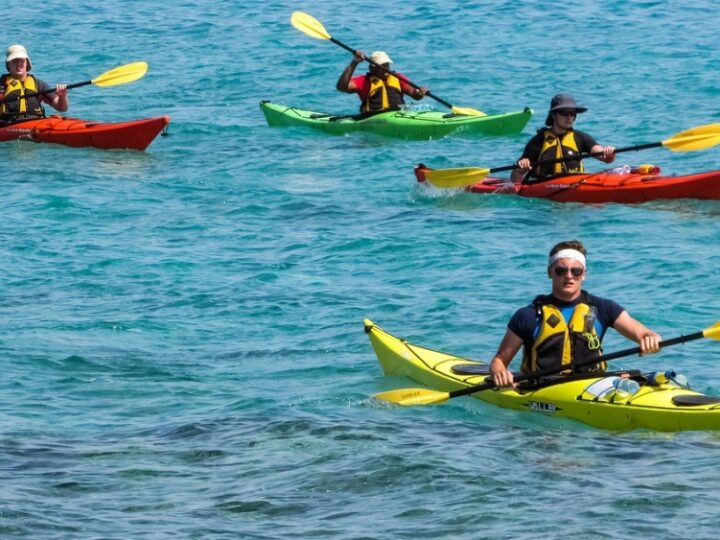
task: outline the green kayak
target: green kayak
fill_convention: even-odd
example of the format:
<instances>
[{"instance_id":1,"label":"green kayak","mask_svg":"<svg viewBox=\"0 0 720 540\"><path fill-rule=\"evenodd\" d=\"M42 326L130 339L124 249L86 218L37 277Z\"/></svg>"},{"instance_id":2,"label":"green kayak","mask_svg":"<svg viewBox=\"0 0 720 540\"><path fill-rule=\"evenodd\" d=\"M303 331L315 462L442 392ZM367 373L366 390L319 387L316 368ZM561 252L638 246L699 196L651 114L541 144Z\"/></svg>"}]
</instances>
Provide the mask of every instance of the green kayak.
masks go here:
<instances>
[{"instance_id":1,"label":"green kayak","mask_svg":"<svg viewBox=\"0 0 720 540\"><path fill-rule=\"evenodd\" d=\"M432 111L391 111L364 117L357 115L334 115L276 104L268 101L261 101L260 106L270 127L305 126L334 135L343 135L355 132L367 132L395 138L423 140L441 138L451 134L507 135L520 133L528 122L533 113L532 109L526 108L522 111L480 116L458 115L450 112Z\"/></svg>"}]
</instances>

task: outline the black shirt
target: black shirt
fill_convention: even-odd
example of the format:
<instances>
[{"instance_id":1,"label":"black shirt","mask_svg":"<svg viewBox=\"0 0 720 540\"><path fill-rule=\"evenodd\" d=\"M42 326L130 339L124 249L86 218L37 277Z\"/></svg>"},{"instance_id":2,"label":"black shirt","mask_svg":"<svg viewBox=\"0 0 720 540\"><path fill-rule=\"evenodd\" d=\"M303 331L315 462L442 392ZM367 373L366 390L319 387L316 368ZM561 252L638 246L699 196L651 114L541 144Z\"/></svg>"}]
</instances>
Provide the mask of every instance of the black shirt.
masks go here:
<instances>
[{"instance_id":1,"label":"black shirt","mask_svg":"<svg viewBox=\"0 0 720 540\"><path fill-rule=\"evenodd\" d=\"M539 160L544 142L544 133L547 128L540 130L530 139L526 145L521 158L527 158L535 165ZM584 132L576 130L572 130L580 153L589 153L597 143L592 136ZM533 177L537 177L536 168L533 168L529 175Z\"/></svg>"}]
</instances>

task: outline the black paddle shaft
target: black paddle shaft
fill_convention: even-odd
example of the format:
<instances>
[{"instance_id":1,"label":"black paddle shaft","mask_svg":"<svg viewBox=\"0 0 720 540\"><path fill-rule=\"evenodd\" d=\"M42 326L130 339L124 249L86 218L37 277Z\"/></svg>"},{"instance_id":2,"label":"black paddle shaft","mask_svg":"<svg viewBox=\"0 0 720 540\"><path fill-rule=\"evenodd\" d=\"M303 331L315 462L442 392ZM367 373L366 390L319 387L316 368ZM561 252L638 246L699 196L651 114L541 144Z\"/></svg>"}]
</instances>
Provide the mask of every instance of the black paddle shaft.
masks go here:
<instances>
[{"instance_id":1,"label":"black paddle shaft","mask_svg":"<svg viewBox=\"0 0 720 540\"><path fill-rule=\"evenodd\" d=\"M521 375L515 378L515 382L520 382L557 374L568 369L575 369L596 364L600 361L609 361L639 353L641 352L640 347L633 347L603 356L592 360L549 368L533 373ZM481 384L449 392L449 399L452 398L472 394L481 391L496 388L495 384L491 382L487 382ZM681 336L660 342L659 345L662 348L673 345L699 339L703 337L705 332L701 331L687 336Z\"/></svg>"},{"instance_id":2,"label":"black paddle shaft","mask_svg":"<svg viewBox=\"0 0 720 540\"><path fill-rule=\"evenodd\" d=\"M23 99L50 94L56 91L56 88L52 88L38 93L29 93L23 96L11 96L10 98L6 98L0 99L0 103L6 103L16 101ZM67 85L67 89L71 89L92 84L93 80L70 84Z\"/></svg>"},{"instance_id":3,"label":"black paddle shaft","mask_svg":"<svg viewBox=\"0 0 720 540\"><path fill-rule=\"evenodd\" d=\"M397 77L398 74L373 61L365 55L363 55L364 60L387 73ZM429 96L447 107L452 109L453 105L428 91L425 95ZM355 55L355 50L331 36L329 40L345 49ZM403 77L402 80L411 86L417 89L421 89L420 86Z\"/></svg>"},{"instance_id":4,"label":"black paddle shaft","mask_svg":"<svg viewBox=\"0 0 720 540\"><path fill-rule=\"evenodd\" d=\"M602 155L602 152L598 152L594 153L583 153L577 156L569 156L548 160L544 160L532 164L532 169L540 165L551 164L584 159L588 157L597 157ZM619 148L615 150L615 154L630 151L636 151L663 146L663 142L656 142L654 143L649 143ZM518 169L517 164L499 167L490 169L490 173L513 170Z\"/></svg>"}]
</instances>

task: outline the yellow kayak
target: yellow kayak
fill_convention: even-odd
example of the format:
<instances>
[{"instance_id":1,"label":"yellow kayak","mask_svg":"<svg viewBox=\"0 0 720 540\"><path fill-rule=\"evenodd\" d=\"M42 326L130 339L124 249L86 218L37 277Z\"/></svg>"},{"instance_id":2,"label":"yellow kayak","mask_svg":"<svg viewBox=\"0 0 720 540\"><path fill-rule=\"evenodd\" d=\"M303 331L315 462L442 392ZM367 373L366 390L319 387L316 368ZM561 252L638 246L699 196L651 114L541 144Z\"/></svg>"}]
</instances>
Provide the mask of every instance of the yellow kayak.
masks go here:
<instances>
[{"instance_id":1,"label":"yellow kayak","mask_svg":"<svg viewBox=\"0 0 720 540\"><path fill-rule=\"evenodd\" d=\"M636 372L615 372L552 377L518 389L492 389L474 393L473 397L501 407L572 419L598 428L621 431L639 429L658 431L720 430L720 398L696 392L670 378ZM484 383L487 376L487 364L411 344L381 329L369 320L364 320L365 329L385 375L404 376L433 389L445 392L455 391ZM621 378L635 383L630 393L617 384Z\"/></svg>"}]
</instances>

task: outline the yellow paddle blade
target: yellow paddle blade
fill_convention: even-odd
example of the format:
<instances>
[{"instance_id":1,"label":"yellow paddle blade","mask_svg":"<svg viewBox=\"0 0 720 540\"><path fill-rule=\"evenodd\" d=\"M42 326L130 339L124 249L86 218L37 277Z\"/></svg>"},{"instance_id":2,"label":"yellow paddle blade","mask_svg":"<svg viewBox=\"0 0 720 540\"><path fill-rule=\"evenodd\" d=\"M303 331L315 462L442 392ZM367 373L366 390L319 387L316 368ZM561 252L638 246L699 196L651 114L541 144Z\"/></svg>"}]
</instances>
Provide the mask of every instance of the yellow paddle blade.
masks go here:
<instances>
[{"instance_id":1,"label":"yellow paddle blade","mask_svg":"<svg viewBox=\"0 0 720 540\"><path fill-rule=\"evenodd\" d=\"M319 21L310 15L306 13L298 11L294 11L291 17L291 23L295 28L308 35L317 39L323 39L327 40L332 39L330 35Z\"/></svg>"},{"instance_id":2,"label":"yellow paddle blade","mask_svg":"<svg viewBox=\"0 0 720 540\"><path fill-rule=\"evenodd\" d=\"M449 393L436 391L420 388L407 388L383 392L375 395L373 398L405 406L424 405L441 404L449 399Z\"/></svg>"},{"instance_id":3,"label":"yellow paddle blade","mask_svg":"<svg viewBox=\"0 0 720 540\"><path fill-rule=\"evenodd\" d=\"M461 107L453 106L451 110L455 114L459 115L474 116L487 116L487 114L482 111L473 108Z\"/></svg>"},{"instance_id":4,"label":"yellow paddle blade","mask_svg":"<svg viewBox=\"0 0 720 540\"><path fill-rule=\"evenodd\" d=\"M716 135L720 134L720 123L713 123L694 127L679 133L673 136L672 138L679 137L699 135L703 134L708 135Z\"/></svg>"},{"instance_id":5,"label":"yellow paddle blade","mask_svg":"<svg viewBox=\"0 0 720 540\"><path fill-rule=\"evenodd\" d=\"M674 151L693 151L705 149L720 144L720 123L713 123L700 126L684 131L675 135L669 139L662 141L662 145Z\"/></svg>"},{"instance_id":6,"label":"yellow paddle blade","mask_svg":"<svg viewBox=\"0 0 720 540\"><path fill-rule=\"evenodd\" d=\"M712 326L704 330L703 331L703 336L717 340L720 340L720 322L717 322Z\"/></svg>"},{"instance_id":7,"label":"yellow paddle blade","mask_svg":"<svg viewBox=\"0 0 720 540\"><path fill-rule=\"evenodd\" d=\"M91 81L92 84L103 87L108 87L131 83L143 77L147 71L148 67L147 62L136 62L114 68L102 74Z\"/></svg>"},{"instance_id":8,"label":"yellow paddle blade","mask_svg":"<svg viewBox=\"0 0 720 540\"><path fill-rule=\"evenodd\" d=\"M462 188L467 187L481 181L491 173L490 169L476 168L450 168L446 169L430 169L425 172L425 177L429 182L438 187L447 189L452 188Z\"/></svg>"}]
</instances>

